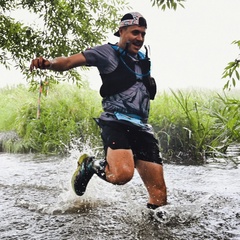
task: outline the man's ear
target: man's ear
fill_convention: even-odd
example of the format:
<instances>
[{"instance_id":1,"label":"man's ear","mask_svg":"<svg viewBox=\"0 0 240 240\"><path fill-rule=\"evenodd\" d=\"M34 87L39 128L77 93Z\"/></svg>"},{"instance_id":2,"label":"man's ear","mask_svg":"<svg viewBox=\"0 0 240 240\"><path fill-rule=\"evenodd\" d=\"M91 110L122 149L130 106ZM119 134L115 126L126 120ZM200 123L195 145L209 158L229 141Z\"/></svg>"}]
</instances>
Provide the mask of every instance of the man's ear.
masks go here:
<instances>
[{"instance_id":1,"label":"man's ear","mask_svg":"<svg viewBox=\"0 0 240 240\"><path fill-rule=\"evenodd\" d=\"M121 28L119 28L119 33L121 37L122 31L124 29Z\"/></svg>"},{"instance_id":2,"label":"man's ear","mask_svg":"<svg viewBox=\"0 0 240 240\"><path fill-rule=\"evenodd\" d=\"M120 37L123 32L124 30L125 32L127 27L121 27L120 29L119 27L119 31Z\"/></svg>"}]
</instances>

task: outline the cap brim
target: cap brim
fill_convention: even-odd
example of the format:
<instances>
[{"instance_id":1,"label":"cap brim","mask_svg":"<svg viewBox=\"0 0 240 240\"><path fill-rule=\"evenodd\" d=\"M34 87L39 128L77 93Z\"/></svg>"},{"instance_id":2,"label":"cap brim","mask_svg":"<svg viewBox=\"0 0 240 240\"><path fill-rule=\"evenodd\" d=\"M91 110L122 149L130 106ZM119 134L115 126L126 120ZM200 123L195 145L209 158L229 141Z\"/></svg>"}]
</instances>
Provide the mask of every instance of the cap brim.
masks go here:
<instances>
[{"instance_id":1,"label":"cap brim","mask_svg":"<svg viewBox=\"0 0 240 240\"><path fill-rule=\"evenodd\" d=\"M118 31L114 33L114 36L120 37L119 29Z\"/></svg>"}]
</instances>

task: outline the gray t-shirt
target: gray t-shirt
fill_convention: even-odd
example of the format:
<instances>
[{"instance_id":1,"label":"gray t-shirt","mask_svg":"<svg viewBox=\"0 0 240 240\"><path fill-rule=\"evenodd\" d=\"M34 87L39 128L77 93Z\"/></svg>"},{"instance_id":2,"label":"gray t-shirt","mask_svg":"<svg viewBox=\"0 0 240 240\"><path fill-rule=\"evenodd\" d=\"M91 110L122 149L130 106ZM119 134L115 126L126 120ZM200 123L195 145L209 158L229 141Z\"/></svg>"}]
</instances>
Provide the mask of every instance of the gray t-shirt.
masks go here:
<instances>
[{"instance_id":1,"label":"gray t-shirt","mask_svg":"<svg viewBox=\"0 0 240 240\"><path fill-rule=\"evenodd\" d=\"M148 117L149 113L150 101L148 92L145 86L142 81L137 81L134 85L125 91L114 95L103 98L102 103L103 111L112 113L117 112L128 114L134 114L140 116L144 122L147 122ZM87 66L94 66L98 68L99 73L106 74L112 72L117 68L119 61L116 50L114 50L110 44L104 44L104 45L93 47L95 48L88 49L83 52L87 62ZM102 113L102 119L106 114L107 113ZM137 71L139 74L139 69L136 69ZM127 69L126 67L126 71L130 71Z\"/></svg>"}]
</instances>

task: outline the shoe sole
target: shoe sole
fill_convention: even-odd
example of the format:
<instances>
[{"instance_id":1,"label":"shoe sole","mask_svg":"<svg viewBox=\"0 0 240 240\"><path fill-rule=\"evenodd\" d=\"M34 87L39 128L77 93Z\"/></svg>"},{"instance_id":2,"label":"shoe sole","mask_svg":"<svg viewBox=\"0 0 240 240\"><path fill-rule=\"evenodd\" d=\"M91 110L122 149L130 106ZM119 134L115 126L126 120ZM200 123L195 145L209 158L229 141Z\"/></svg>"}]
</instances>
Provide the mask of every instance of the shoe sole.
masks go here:
<instances>
[{"instance_id":1,"label":"shoe sole","mask_svg":"<svg viewBox=\"0 0 240 240\"><path fill-rule=\"evenodd\" d=\"M78 166L72 177L71 184L74 191L77 195L81 196L85 193L83 192L80 193L79 191L76 191L75 184L77 175L79 174L79 170L80 170L84 161L87 157L90 157L86 154L82 154L84 155L81 155L77 163L78 165Z\"/></svg>"}]
</instances>

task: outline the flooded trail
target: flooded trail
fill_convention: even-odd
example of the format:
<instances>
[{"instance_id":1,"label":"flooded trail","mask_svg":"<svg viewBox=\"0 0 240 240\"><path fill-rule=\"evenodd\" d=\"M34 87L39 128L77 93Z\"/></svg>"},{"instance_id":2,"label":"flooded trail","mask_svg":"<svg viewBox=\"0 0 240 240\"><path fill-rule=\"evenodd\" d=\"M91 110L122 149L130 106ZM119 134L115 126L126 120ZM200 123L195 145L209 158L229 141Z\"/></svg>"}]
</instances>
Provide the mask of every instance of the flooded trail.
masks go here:
<instances>
[{"instance_id":1,"label":"flooded trail","mask_svg":"<svg viewBox=\"0 0 240 240\"><path fill-rule=\"evenodd\" d=\"M240 168L230 162L216 164L212 163L201 166L184 166L165 164L165 177L168 189L168 205L164 208L170 214L167 223L160 223L151 219L148 208L146 210L147 196L146 191L137 172L131 182L123 186L116 186L109 184L94 176L90 182L87 191L83 197L76 196L71 189L70 182L72 174L75 169L78 153L65 158L30 155L0 154L0 236L0 240L23 240L43 240L71 240L80 239L89 240L134 239L153 240L157 239L172 240L211 239L216 240L240 240Z\"/></svg>"}]
</instances>

